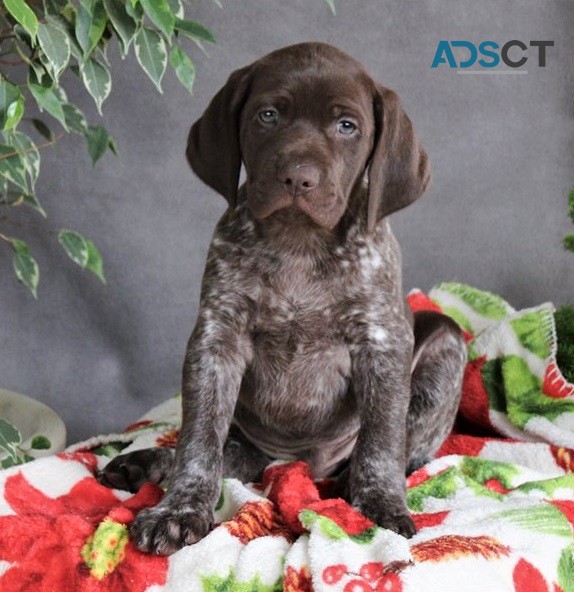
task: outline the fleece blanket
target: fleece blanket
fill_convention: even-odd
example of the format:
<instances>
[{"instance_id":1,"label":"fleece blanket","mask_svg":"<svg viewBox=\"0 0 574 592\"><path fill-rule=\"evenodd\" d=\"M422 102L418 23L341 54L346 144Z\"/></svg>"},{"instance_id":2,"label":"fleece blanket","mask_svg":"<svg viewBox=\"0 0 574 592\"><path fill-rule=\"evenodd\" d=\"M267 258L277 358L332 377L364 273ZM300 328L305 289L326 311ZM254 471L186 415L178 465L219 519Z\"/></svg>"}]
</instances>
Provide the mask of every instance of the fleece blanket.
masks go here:
<instances>
[{"instance_id":1,"label":"fleece blanket","mask_svg":"<svg viewBox=\"0 0 574 592\"><path fill-rule=\"evenodd\" d=\"M408 297L411 308L443 310L463 328L470 349L462 402L456 427L435 459L407 478L407 500L419 532L410 540L378 527L342 500L331 498L328 481L314 482L305 462L275 463L266 470L262 483L247 484L231 479L224 480L215 513L216 526L203 540L168 557L141 554L129 541L128 526L140 509L156 504L164 494L162 488L148 483L135 495L102 487L94 477L115 453L153 446L175 446L180 418L178 396L159 406L121 434L100 436L70 448L64 453L0 471L0 591L5 592L27 591L192 592L401 592L574 592L574 386L566 383L555 363L556 342L551 304L516 311L499 297L463 285L441 284L426 294L414 292Z\"/></svg>"}]
</instances>

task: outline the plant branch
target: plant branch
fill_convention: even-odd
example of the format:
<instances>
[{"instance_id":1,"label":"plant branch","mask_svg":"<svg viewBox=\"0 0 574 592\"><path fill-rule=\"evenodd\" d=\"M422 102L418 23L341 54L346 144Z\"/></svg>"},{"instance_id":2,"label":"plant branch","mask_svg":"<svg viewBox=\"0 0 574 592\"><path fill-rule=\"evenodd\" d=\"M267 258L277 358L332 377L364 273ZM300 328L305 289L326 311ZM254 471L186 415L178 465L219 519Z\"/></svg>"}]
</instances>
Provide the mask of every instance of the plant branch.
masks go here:
<instances>
[{"instance_id":1,"label":"plant branch","mask_svg":"<svg viewBox=\"0 0 574 592\"><path fill-rule=\"evenodd\" d=\"M11 245L13 245L13 240L7 236L0 232L0 240L2 240L7 243Z\"/></svg>"},{"instance_id":2,"label":"plant branch","mask_svg":"<svg viewBox=\"0 0 574 592\"><path fill-rule=\"evenodd\" d=\"M42 144L31 147L24 150L16 150L0 156L0 161L16 156L43 149L54 145L57 141L63 137L62 132L50 140Z\"/></svg>"}]
</instances>

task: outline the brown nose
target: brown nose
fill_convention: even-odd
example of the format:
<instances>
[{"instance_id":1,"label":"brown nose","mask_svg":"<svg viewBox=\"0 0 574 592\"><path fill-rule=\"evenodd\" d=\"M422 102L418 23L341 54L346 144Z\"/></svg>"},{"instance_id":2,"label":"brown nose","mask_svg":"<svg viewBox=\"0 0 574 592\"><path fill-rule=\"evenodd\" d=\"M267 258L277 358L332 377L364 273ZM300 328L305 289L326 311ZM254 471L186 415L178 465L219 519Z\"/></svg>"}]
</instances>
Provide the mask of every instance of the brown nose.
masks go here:
<instances>
[{"instance_id":1,"label":"brown nose","mask_svg":"<svg viewBox=\"0 0 574 592\"><path fill-rule=\"evenodd\" d=\"M316 166L310 165L303 164L299 165L288 165L281 167L278 173L278 179L285 187L288 192L294 197L298 195L302 195L307 193L318 186L320 178L320 173Z\"/></svg>"}]
</instances>

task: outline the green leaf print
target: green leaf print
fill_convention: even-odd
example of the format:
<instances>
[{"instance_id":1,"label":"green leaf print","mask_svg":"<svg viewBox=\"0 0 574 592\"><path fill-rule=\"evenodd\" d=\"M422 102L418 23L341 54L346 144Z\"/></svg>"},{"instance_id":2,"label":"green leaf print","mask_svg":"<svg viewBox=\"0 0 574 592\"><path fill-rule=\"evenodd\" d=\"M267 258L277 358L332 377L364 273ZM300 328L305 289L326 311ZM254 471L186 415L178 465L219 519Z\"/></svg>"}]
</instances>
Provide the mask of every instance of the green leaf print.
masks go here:
<instances>
[{"instance_id":1,"label":"green leaf print","mask_svg":"<svg viewBox=\"0 0 574 592\"><path fill-rule=\"evenodd\" d=\"M504 387L504 383L502 371L502 359L497 359L499 358L486 361L482 368L481 372L483 383L488 394L490 408L496 411L507 413L507 408Z\"/></svg>"},{"instance_id":2,"label":"green leaf print","mask_svg":"<svg viewBox=\"0 0 574 592\"><path fill-rule=\"evenodd\" d=\"M514 490L526 493L537 490L540 490L547 494L550 498L554 497L556 491L562 489L570 490L574 489L574 473L570 473L550 479L528 482L524 483Z\"/></svg>"},{"instance_id":3,"label":"green leaf print","mask_svg":"<svg viewBox=\"0 0 574 592\"><path fill-rule=\"evenodd\" d=\"M551 354L551 346L553 338L551 330L552 324L552 312L546 309L543 309L523 314L509 323L515 332L522 346L542 360L546 360Z\"/></svg>"},{"instance_id":4,"label":"green leaf print","mask_svg":"<svg viewBox=\"0 0 574 592\"><path fill-rule=\"evenodd\" d=\"M201 579L204 592L280 592L282 589L282 582L283 578L279 578L276 582L270 585L262 583L259 575L248 581L238 581L234 571L231 569L227 576L222 577L218 575L201 576Z\"/></svg>"},{"instance_id":5,"label":"green leaf print","mask_svg":"<svg viewBox=\"0 0 574 592\"><path fill-rule=\"evenodd\" d=\"M473 331L471 323L467 317L455 307L441 305L442 312L453 320L464 330L468 331L469 333L473 333Z\"/></svg>"},{"instance_id":6,"label":"green leaf print","mask_svg":"<svg viewBox=\"0 0 574 592\"><path fill-rule=\"evenodd\" d=\"M429 497L444 499L451 497L462 485L460 477L461 477L460 471L455 467L451 467L443 472L439 473L423 483L411 488L407 492L407 504L410 510L421 512L424 511L424 500Z\"/></svg>"},{"instance_id":7,"label":"green leaf print","mask_svg":"<svg viewBox=\"0 0 574 592\"><path fill-rule=\"evenodd\" d=\"M505 489L513 489L513 478L520 473L519 469L515 466L511 464L474 457L465 457L461 464L461 470L463 474L469 477L474 481L482 485L491 479L495 479L502 484Z\"/></svg>"},{"instance_id":8,"label":"green leaf print","mask_svg":"<svg viewBox=\"0 0 574 592\"><path fill-rule=\"evenodd\" d=\"M573 544L563 550L559 561L558 570L558 582L563 592L574 592L574 544Z\"/></svg>"},{"instance_id":9,"label":"green leaf print","mask_svg":"<svg viewBox=\"0 0 574 592\"><path fill-rule=\"evenodd\" d=\"M311 510L304 510L299 514L299 518L304 527L309 530L316 524L317 524L320 529L322 534L328 538L338 540L345 538L349 538L349 535L339 526L331 520Z\"/></svg>"},{"instance_id":10,"label":"green leaf print","mask_svg":"<svg viewBox=\"0 0 574 592\"><path fill-rule=\"evenodd\" d=\"M502 370L507 403L508 417L513 424L521 428L533 417L542 416L549 420L553 420L560 415L567 412L574 413L574 402L570 399L558 399L545 396L542 392L541 380L536 376L532 374L525 360L518 356L512 355L504 358L502 362Z\"/></svg>"},{"instance_id":11,"label":"green leaf print","mask_svg":"<svg viewBox=\"0 0 574 592\"><path fill-rule=\"evenodd\" d=\"M561 511L555 507L548 504L533 507L509 510L498 513L492 517L503 518L522 528L542 533L571 538L572 537L570 524Z\"/></svg>"},{"instance_id":12,"label":"green leaf print","mask_svg":"<svg viewBox=\"0 0 574 592\"><path fill-rule=\"evenodd\" d=\"M470 287L466 285L454 283L446 283L438 285L437 289L447 292L459 298L475 312L481 316L490 319L496 320L504 318L511 312L509 305L501 298L493 294Z\"/></svg>"}]
</instances>

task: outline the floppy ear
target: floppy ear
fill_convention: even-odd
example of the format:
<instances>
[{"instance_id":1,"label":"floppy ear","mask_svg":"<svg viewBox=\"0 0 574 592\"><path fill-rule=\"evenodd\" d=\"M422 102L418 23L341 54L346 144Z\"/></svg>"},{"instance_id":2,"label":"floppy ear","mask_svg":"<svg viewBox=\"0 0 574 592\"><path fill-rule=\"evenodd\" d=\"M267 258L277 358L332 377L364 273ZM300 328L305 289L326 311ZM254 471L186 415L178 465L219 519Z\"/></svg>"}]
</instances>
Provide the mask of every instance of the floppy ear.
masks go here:
<instances>
[{"instance_id":1,"label":"floppy ear","mask_svg":"<svg viewBox=\"0 0 574 592\"><path fill-rule=\"evenodd\" d=\"M422 195L430 183L430 164L426 153L418 141L411 122L403 109L399 96L392 90L379 86L374 101L375 131L375 143L370 162L368 174L368 207L367 224L369 232L373 230L378 221L390 214L409 205Z\"/></svg>"},{"instance_id":2,"label":"floppy ear","mask_svg":"<svg viewBox=\"0 0 574 592\"><path fill-rule=\"evenodd\" d=\"M241 157L239 141L239 123L241 112L248 94L251 66L232 72L227 82L214 97L200 119L192 125L188 138L186 156L192 169L202 181L226 198L231 207L236 206L237 194L241 164Z\"/></svg>"}]
</instances>

